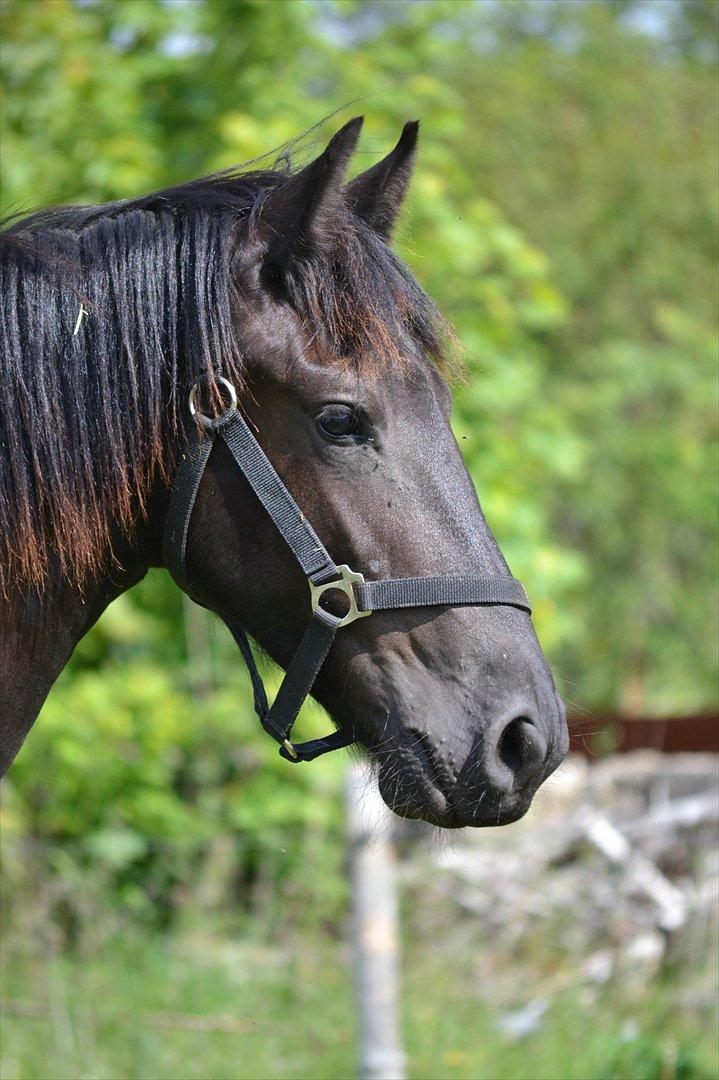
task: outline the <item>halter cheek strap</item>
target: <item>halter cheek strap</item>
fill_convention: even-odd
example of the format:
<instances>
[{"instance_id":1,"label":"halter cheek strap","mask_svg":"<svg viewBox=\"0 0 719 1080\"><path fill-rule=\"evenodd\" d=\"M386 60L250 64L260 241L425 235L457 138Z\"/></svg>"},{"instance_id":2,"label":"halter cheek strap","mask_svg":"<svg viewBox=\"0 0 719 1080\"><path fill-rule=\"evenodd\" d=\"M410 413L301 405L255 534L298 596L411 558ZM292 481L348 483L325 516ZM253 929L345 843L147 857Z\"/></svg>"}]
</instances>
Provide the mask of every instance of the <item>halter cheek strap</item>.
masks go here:
<instances>
[{"instance_id":1,"label":"halter cheek strap","mask_svg":"<svg viewBox=\"0 0 719 1080\"><path fill-rule=\"evenodd\" d=\"M187 545L190 523L199 487L215 441L221 438L298 562L309 583L311 614L306 630L288 666L276 698L270 706L245 630L231 613L218 611L230 630L248 667L253 689L255 710L265 731L280 744L280 756L291 762L311 759L354 742L353 735L339 731L298 745L290 741L292 726L326 658L338 630L377 610L440 605L506 605L532 612L521 583L515 578L472 574L365 581L363 575L335 563L273 467L238 409L234 387L224 379L219 380L230 395L231 406L215 420L196 413L194 390L189 407L201 426L193 425L185 450L180 460L171 489L164 536L164 562L178 585L197 603L206 606L188 576ZM345 616L335 616L321 606L322 594L331 590L344 592L349 606Z\"/></svg>"}]
</instances>

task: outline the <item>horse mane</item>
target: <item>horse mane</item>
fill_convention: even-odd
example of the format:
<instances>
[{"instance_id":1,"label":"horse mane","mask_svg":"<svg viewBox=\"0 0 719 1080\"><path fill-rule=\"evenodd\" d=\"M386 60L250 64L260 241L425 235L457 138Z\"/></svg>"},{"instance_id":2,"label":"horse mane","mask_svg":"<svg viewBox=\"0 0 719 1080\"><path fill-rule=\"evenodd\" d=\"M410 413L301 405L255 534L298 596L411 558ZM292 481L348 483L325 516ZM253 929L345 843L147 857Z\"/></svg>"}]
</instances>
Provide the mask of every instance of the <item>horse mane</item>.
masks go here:
<instances>
[{"instance_id":1,"label":"horse mane","mask_svg":"<svg viewBox=\"0 0 719 1080\"><path fill-rule=\"evenodd\" d=\"M117 526L128 536L146 511L149 492L159 480L168 481L190 386L223 373L241 386L244 361L232 315L240 298L232 260L252 235L264 198L289 176L289 171L227 171L138 198L100 205L52 208L6 222L0 235L0 287L4 296L0 320L0 459L0 593L7 595L20 584L43 585L51 565L79 585L106 560ZM331 250L307 255L286 278L287 296L333 362L356 363L371 371L402 362L402 328L435 360L442 361L441 318L410 273L376 234L344 207Z\"/></svg>"}]
</instances>

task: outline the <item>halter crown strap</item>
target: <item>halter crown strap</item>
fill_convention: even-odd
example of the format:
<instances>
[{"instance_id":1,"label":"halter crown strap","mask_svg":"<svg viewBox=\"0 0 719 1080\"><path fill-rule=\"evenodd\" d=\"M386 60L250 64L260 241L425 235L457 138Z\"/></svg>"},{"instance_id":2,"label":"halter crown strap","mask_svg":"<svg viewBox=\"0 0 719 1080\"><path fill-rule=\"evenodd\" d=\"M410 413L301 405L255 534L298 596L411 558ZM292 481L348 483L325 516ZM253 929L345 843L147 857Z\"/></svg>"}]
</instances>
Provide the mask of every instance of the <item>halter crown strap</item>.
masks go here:
<instances>
[{"instance_id":1,"label":"halter crown strap","mask_svg":"<svg viewBox=\"0 0 719 1080\"><path fill-rule=\"evenodd\" d=\"M221 438L288 546L309 582L312 613L303 637L291 659L274 702L270 705L244 628L231 613L218 612L230 630L247 665L252 684L255 710L265 731L280 744L280 755L290 762L309 760L355 741L352 735L337 731L325 737L296 745L290 741L291 730L302 704L310 692L339 629L377 610L444 605L508 605L532 612L522 585L515 578L472 574L365 581L363 575L335 563L270 462L238 409L235 390L224 378L219 380L230 393L231 406L215 420L197 413L198 424L193 425L171 488L164 535L164 562L178 585L196 602L206 607L188 574L187 551L189 528L199 487L216 439ZM344 592L350 607L344 616L335 616L321 606L322 594L330 590ZM195 390L190 399L190 411L195 417Z\"/></svg>"}]
</instances>

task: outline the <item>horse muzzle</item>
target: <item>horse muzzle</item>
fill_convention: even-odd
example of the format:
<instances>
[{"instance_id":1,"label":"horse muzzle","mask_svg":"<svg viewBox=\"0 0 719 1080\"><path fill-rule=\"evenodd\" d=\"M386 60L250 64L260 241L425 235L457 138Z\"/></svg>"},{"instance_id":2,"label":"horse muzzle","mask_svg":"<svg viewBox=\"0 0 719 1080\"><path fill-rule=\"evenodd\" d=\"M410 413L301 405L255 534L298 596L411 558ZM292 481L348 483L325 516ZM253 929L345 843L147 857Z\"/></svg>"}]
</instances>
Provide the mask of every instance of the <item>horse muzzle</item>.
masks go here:
<instances>
[{"instance_id":1,"label":"horse muzzle","mask_svg":"<svg viewBox=\"0 0 719 1080\"><path fill-rule=\"evenodd\" d=\"M526 813L537 790L564 758L568 747L568 735L563 707L558 699L551 715L537 716L527 707L521 712L500 713L495 719L484 724L466 753L466 742L453 736L457 725L446 725L437 730L410 726L375 754L379 762L378 785L383 798L394 812L405 818L421 819L445 828L496 826L514 822Z\"/></svg>"}]
</instances>

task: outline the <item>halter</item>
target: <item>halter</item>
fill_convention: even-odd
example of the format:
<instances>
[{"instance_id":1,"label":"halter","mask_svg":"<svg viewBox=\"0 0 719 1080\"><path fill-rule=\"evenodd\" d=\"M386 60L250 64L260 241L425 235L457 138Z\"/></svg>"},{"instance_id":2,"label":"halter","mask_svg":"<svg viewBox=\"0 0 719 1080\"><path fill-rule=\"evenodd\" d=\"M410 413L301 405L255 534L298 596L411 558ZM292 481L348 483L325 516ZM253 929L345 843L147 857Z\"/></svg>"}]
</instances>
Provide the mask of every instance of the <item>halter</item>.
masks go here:
<instances>
[{"instance_id":1,"label":"halter","mask_svg":"<svg viewBox=\"0 0 719 1080\"><path fill-rule=\"evenodd\" d=\"M516 578L470 574L367 581L347 565L336 565L263 451L237 407L236 389L225 378L218 379L229 395L230 406L214 420L198 411L196 387L190 395L189 407L194 423L172 484L164 534L164 562L178 585L196 602L205 607L189 579L187 569L187 539L196 496L215 441L220 437L295 557L309 582L311 615L303 636L291 660L274 702L271 707L245 631L233 616L220 613L244 657L252 683L255 709L265 731L278 742L280 755L289 762L307 761L356 741L352 735L338 731L324 737L295 745L290 739L291 730L302 704L310 692L338 630L377 611L411 607L469 605L505 605L532 612L522 585ZM348 611L342 616L335 616L321 605L322 596L329 591L340 591L348 600Z\"/></svg>"}]
</instances>

